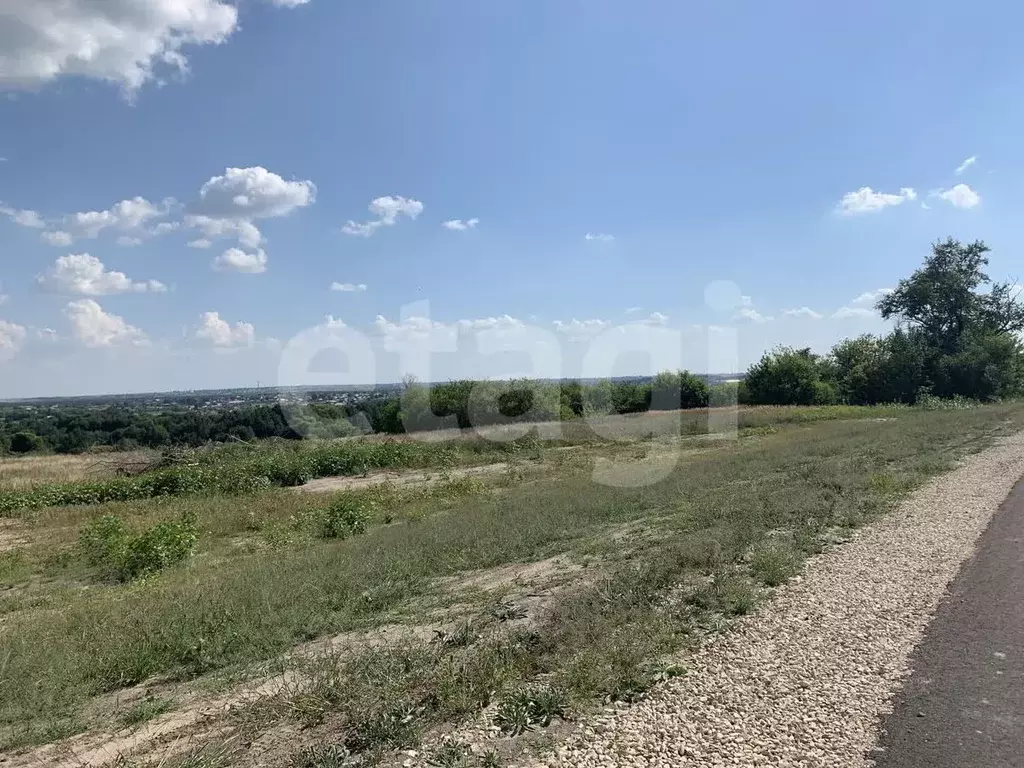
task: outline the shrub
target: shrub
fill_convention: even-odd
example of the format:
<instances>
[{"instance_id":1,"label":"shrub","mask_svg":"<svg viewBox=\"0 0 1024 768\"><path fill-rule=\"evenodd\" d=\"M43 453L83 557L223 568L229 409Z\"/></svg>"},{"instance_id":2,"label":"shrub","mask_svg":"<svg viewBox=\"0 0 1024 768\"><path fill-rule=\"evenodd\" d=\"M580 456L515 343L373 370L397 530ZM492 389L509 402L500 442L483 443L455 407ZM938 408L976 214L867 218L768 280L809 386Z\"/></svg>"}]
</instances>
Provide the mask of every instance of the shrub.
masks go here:
<instances>
[{"instance_id":1,"label":"shrub","mask_svg":"<svg viewBox=\"0 0 1024 768\"><path fill-rule=\"evenodd\" d=\"M100 570L104 577L125 582L156 572L184 560L192 554L198 536L196 522L193 515L186 513L177 521L164 521L137 535L132 535L119 517L106 515L89 522L80 534L79 545L87 562Z\"/></svg>"},{"instance_id":2,"label":"shrub","mask_svg":"<svg viewBox=\"0 0 1024 768\"><path fill-rule=\"evenodd\" d=\"M320 521L319 537L326 539L344 539L350 536L364 533L371 514L364 504L349 498L340 498L332 503L322 514Z\"/></svg>"},{"instance_id":3,"label":"shrub","mask_svg":"<svg viewBox=\"0 0 1024 768\"><path fill-rule=\"evenodd\" d=\"M44 440L32 432L23 431L14 434L11 438L10 443L10 451L13 453L20 453L22 454L40 450L44 447Z\"/></svg>"}]
</instances>

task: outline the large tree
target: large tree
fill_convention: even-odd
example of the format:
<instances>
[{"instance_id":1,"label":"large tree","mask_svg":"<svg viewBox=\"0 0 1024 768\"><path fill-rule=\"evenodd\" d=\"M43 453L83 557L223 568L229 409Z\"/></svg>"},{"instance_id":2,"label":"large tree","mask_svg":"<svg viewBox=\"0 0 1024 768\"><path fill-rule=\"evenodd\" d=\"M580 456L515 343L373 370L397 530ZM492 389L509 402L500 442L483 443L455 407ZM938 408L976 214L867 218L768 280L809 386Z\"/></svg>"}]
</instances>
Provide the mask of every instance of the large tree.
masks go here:
<instances>
[{"instance_id":1,"label":"large tree","mask_svg":"<svg viewBox=\"0 0 1024 768\"><path fill-rule=\"evenodd\" d=\"M932 253L921 267L909 277L901 280L895 289L878 302L877 307L884 319L895 318L901 326L921 331L929 347L940 353L948 355L959 353L969 338L988 333L1014 333L1024 330L1024 306L1017 299L1017 291L1011 283L993 283L984 270L988 263L989 248L980 240L965 245L951 237L933 244Z\"/></svg>"}]
</instances>

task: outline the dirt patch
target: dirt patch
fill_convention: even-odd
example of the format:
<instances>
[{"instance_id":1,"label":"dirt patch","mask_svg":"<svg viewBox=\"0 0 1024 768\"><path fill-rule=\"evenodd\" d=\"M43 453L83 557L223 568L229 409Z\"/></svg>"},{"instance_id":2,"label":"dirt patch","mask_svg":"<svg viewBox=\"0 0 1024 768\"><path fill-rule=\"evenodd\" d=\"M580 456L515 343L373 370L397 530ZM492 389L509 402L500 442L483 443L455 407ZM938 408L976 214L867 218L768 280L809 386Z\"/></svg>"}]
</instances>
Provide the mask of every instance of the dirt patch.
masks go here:
<instances>
[{"instance_id":1,"label":"dirt patch","mask_svg":"<svg viewBox=\"0 0 1024 768\"><path fill-rule=\"evenodd\" d=\"M389 483L399 488L430 486L445 481L469 477L485 477L497 475L508 470L509 464L502 462L493 464L443 471L380 472L361 477L331 477L316 479L294 489L301 492L322 493L351 490L359 490Z\"/></svg>"},{"instance_id":2,"label":"dirt patch","mask_svg":"<svg viewBox=\"0 0 1024 768\"><path fill-rule=\"evenodd\" d=\"M8 551L16 549L29 543L28 538L24 535L26 527L24 523L14 520L0 518L0 552Z\"/></svg>"},{"instance_id":3,"label":"dirt patch","mask_svg":"<svg viewBox=\"0 0 1024 768\"><path fill-rule=\"evenodd\" d=\"M454 589L478 589L488 591L506 590L511 587L521 588L547 584L556 578L579 570L580 566L573 563L563 556L557 556L546 560L529 563L515 563L494 568L468 572L462 575L448 578L442 581Z\"/></svg>"}]
</instances>

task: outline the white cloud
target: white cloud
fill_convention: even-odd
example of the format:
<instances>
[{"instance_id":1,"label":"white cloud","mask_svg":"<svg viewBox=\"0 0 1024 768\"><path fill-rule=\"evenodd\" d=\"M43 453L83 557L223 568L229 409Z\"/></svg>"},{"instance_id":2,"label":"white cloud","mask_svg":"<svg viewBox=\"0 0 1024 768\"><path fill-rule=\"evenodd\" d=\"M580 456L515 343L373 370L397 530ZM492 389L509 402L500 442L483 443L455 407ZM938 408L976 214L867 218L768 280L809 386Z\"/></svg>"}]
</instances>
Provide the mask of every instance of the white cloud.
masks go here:
<instances>
[{"instance_id":1,"label":"white cloud","mask_svg":"<svg viewBox=\"0 0 1024 768\"><path fill-rule=\"evenodd\" d=\"M782 315L793 317L804 317L815 320L820 319L824 316L808 307L804 306L799 308L789 309L782 310Z\"/></svg>"},{"instance_id":2,"label":"white cloud","mask_svg":"<svg viewBox=\"0 0 1024 768\"><path fill-rule=\"evenodd\" d=\"M0 361L13 357L20 349L24 342L26 335L26 330L23 326L0 319Z\"/></svg>"},{"instance_id":3,"label":"white cloud","mask_svg":"<svg viewBox=\"0 0 1024 768\"><path fill-rule=\"evenodd\" d=\"M54 265L44 274L37 276L37 283L42 289L50 292L74 295L93 296L132 292L166 292L166 287L157 280L133 281L121 272L107 270L99 259L84 252L57 258Z\"/></svg>"},{"instance_id":4,"label":"white cloud","mask_svg":"<svg viewBox=\"0 0 1024 768\"><path fill-rule=\"evenodd\" d=\"M972 155L964 160L956 169L955 172L956 175L961 175L965 171L976 163L977 159L977 155Z\"/></svg>"},{"instance_id":5,"label":"white cloud","mask_svg":"<svg viewBox=\"0 0 1024 768\"><path fill-rule=\"evenodd\" d=\"M40 229L46 226L45 222L38 212L33 210L17 209L1 204L0 205L0 215L6 216L13 222L18 225L23 227ZM0 18L2 18L2 12L0 12Z\"/></svg>"},{"instance_id":6,"label":"white cloud","mask_svg":"<svg viewBox=\"0 0 1024 768\"><path fill-rule=\"evenodd\" d=\"M250 323L238 322L231 324L221 318L218 312L208 311L201 315L201 324L196 330L196 337L207 340L214 346L220 348L241 347L249 347L253 345L255 336L254 326Z\"/></svg>"},{"instance_id":7,"label":"white cloud","mask_svg":"<svg viewBox=\"0 0 1024 768\"><path fill-rule=\"evenodd\" d=\"M739 309L734 318L738 320L743 320L759 324L771 321L773 318L770 316L763 315L753 308L748 306L744 306Z\"/></svg>"},{"instance_id":8,"label":"white cloud","mask_svg":"<svg viewBox=\"0 0 1024 768\"><path fill-rule=\"evenodd\" d=\"M599 319L590 319L581 321L575 318L568 322L565 322L556 320L552 323L557 331L566 335L575 340L586 338L599 334L609 327L610 323L607 321Z\"/></svg>"},{"instance_id":9,"label":"white cloud","mask_svg":"<svg viewBox=\"0 0 1024 768\"><path fill-rule=\"evenodd\" d=\"M211 177L201 188L199 201L192 209L193 213L217 219L255 219L285 216L298 209L315 203L317 189L312 181L287 181L280 176L260 166L245 168L227 168L223 175Z\"/></svg>"},{"instance_id":10,"label":"white cloud","mask_svg":"<svg viewBox=\"0 0 1024 768\"><path fill-rule=\"evenodd\" d=\"M0 306L7 304L9 300L9 296L5 294L0 294Z\"/></svg>"},{"instance_id":11,"label":"white cloud","mask_svg":"<svg viewBox=\"0 0 1024 768\"><path fill-rule=\"evenodd\" d=\"M201 188L198 201L191 206L185 217L185 225L199 230L204 237L192 242L199 244L223 237L237 237L243 248L258 249L263 241L262 234L254 223L255 220L287 216L296 210L315 203L317 190L315 184L308 180L289 181L261 166L245 168L227 168L224 174L210 178Z\"/></svg>"},{"instance_id":12,"label":"white cloud","mask_svg":"<svg viewBox=\"0 0 1024 768\"><path fill-rule=\"evenodd\" d=\"M870 187L866 186L856 191L847 193L840 202L838 210L842 215L856 215L880 211L887 207L896 206L908 201L914 201L918 196L912 188L901 188L897 194L876 192Z\"/></svg>"},{"instance_id":13,"label":"white cloud","mask_svg":"<svg viewBox=\"0 0 1024 768\"><path fill-rule=\"evenodd\" d=\"M50 231L41 233L41 238L50 245L61 247L65 247L71 245L73 241L72 235L65 231Z\"/></svg>"},{"instance_id":14,"label":"white cloud","mask_svg":"<svg viewBox=\"0 0 1024 768\"><path fill-rule=\"evenodd\" d=\"M140 245L143 242L141 238L128 236L121 236L116 240L117 244L126 247L132 247Z\"/></svg>"},{"instance_id":15,"label":"white cloud","mask_svg":"<svg viewBox=\"0 0 1024 768\"><path fill-rule=\"evenodd\" d=\"M465 319L459 320L456 324L461 331L468 332L479 331L519 329L525 327L521 321L506 314L498 317L492 317L473 319Z\"/></svg>"},{"instance_id":16,"label":"white cloud","mask_svg":"<svg viewBox=\"0 0 1024 768\"><path fill-rule=\"evenodd\" d=\"M94 238L107 228L115 228L126 231L140 228L150 220L166 214L173 201L165 201L164 207L158 207L144 198L137 197L120 201L107 210L74 213L64 219L65 229L78 236Z\"/></svg>"},{"instance_id":17,"label":"white cloud","mask_svg":"<svg viewBox=\"0 0 1024 768\"><path fill-rule=\"evenodd\" d=\"M958 208L969 209L979 205L981 201L980 195L965 183L960 183L949 189L936 191L933 195L946 201Z\"/></svg>"},{"instance_id":18,"label":"white cloud","mask_svg":"<svg viewBox=\"0 0 1024 768\"><path fill-rule=\"evenodd\" d=\"M200 230L204 237L193 241L189 244L193 247L208 247L212 244L212 240L227 237L237 237L242 246L250 248L258 248L262 242L262 235L260 231L251 221L244 219L237 220L212 218L207 216L188 214L185 218L186 226Z\"/></svg>"},{"instance_id":19,"label":"white cloud","mask_svg":"<svg viewBox=\"0 0 1024 768\"><path fill-rule=\"evenodd\" d=\"M589 241L610 242L615 240L613 235L602 233L592 233L588 232L585 236L585 240Z\"/></svg>"},{"instance_id":20,"label":"white cloud","mask_svg":"<svg viewBox=\"0 0 1024 768\"><path fill-rule=\"evenodd\" d=\"M267 268L268 259L264 251L260 249L250 253L238 248L229 248L215 259L212 266L216 271L234 271L255 274L265 272Z\"/></svg>"},{"instance_id":21,"label":"white cloud","mask_svg":"<svg viewBox=\"0 0 1024 768\"><path fill-rule=\"evenodd\" d=\"M633 314L641 312L643 308L639 306L634 306L626 309L625 312L627 314Z\"/></svg>"},{"instance_id":22,"label":"white cloud","mask_svg":"<svg viewBox=\"0 0 1024 768\"><path fill-rule=\"evenodd\" d=\"M454 219L443 222L441 226L453 231L464 231L468 229L476 228L479 222L479 218L473 218L466 220Z\"/></svg>"},{"instance_id":23,"label":"white cloud","mask_svg":"<svg viewBox=\"0 0 1024 768\"><path fill-rule=\"evenodd\" d=\"M345 292L365 292L368 287L366 284L358 284L333 282L330 287L330 291Z\"/></svg>"},{"instance_id":24,"label":"white cloud","mask_svg":"<svg viewBox=\"0 0 1024 768\"><path fill-rule=\"evenodd\" d=\"M367 208L377 219L366 222L356 222L350 219L342 228L343 233L355 236L370 237L381 227L394 225L400 215L415 220L422 213L424 206L420 201L399 196L384 196L374 199Z\"/></svg>"},{"instance_id":25,"label":"white cloud","mask_svg":"<svg viewBox=\"0 0 1024 768\"><path fill-rule=\"evenodd\" d=\"M188 71L187 47L223 43L238 29L238 11L234 4L223 0L35 0L2 0L0 8L0 88L37 88L64 76L77 76L114 83L131 94L150 81L162 82L166 74L182 74ZM293 8L307 0L270 0L276 6Z\"/></svg>"},{"instance_id":26,"label":"white cloud","mask_svg":"<svg viewBox=\"0 0 1024 768\"><path fill-rule=\"evenodd\" d=\"M204 238L200 238L187 242L188 247L200 249L206 249L210 248L213 244L211 240Z\"/></svg>"},{"instance_id":27,"label":"white cloud","mask_svg":"<svg viewBox=\"0 0 1024 768\"><path fill-rule=\"evenodd\" d=\"M65 314L70 321L74 338L89 348L109 347L123 344L142 345L147 343L146 334L139 329L126 323L120 316L106 313L98 303L91 299L83 299L67 303Z\"/></svg>"},{"instance_id":28,"label":"white cloud","mask_svg":"<svg viewBox=\"0 0 1024 768\"><path fill-rule=\"evenodd\" d=\"M851 304L855 306L866 306L873 307L879 300L893 291L891 288L880 288L875 290L862 293L852 300Z\"/></svg>"},{"instance_id":29,"label":"white cloud","mask_svg":"<svg viewBox=\"0 0 1024 768\"><path fill-rule=\"evenodd\" d=\"M643 322L648 325L657 326L663 326L667 325L669 318L667 315L659 312L654 312Z\"/></svg>"},{"instance_id":30,"label":"white cloud","mask_svg":"<svg viewBox=\"0 0 1024 768\"><path fill-rule=\"evenodd\" d=\"M832 315L832 319L868 318L877 316L874 310L863 307L856 307L842 306Z\"/></svg>"},{"instance_id":31,"label":"white cloud","mask_svg":"<svg viewBox=\"0 0 1024 768\"><path fill-rule=\"evenodd\" d=\"M59 339L59 333L54 329L45 327L43 328L35 328L35 334L36 338L43 341L52 342Z\"/></svg>"}]
</instances>

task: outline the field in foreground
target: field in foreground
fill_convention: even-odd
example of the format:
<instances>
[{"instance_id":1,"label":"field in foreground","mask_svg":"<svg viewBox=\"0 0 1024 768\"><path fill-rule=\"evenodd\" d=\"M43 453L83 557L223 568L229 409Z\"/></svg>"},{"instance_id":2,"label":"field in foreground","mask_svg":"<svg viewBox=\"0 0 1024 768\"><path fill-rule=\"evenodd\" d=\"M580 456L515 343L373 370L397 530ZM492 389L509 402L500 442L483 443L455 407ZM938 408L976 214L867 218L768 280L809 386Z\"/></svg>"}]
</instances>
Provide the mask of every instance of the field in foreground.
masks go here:
<instances>
[{"instance_id":1,"label":"field in foreground","mask_svg":"<svg viewBox=\"0 0 1024 768\"><path fill-rule=\"evenodd\" d=\"M654 682L679 672L658 662L666 653L697 646L796 572L802 560L878 514L915 486L1001 434L1024 428L1024 406L1002 405L962 410L818 409L804 420L781 408L746 425L738 440L680 437L641 428L618 442L571 439L448 453L443 466L432 466L417 452L417 471L431 470L430 482L366 484L327 495L267 487L252 493L181 495L72 507L43 507L0 526L0 744L10 752L58 739L97 766L132 750L139 765L291 765L311 768L383 760L424 740L446 765L501 762L503 750L470 759L435 736L451 723L482 717L509 736L507 749L539 738L548 726L605 702L637 700ZM105 515L118 516L132 535L189 518L196 526L195 554L178 565L134 579L115 578L83 545L82 531ZM63 753L56 747L14 757L14 765L50 765ZM502 465L493 472L463 473L463 466ZM618 484L595 482L595 469Z\"/></svg>"}]
</instances>

